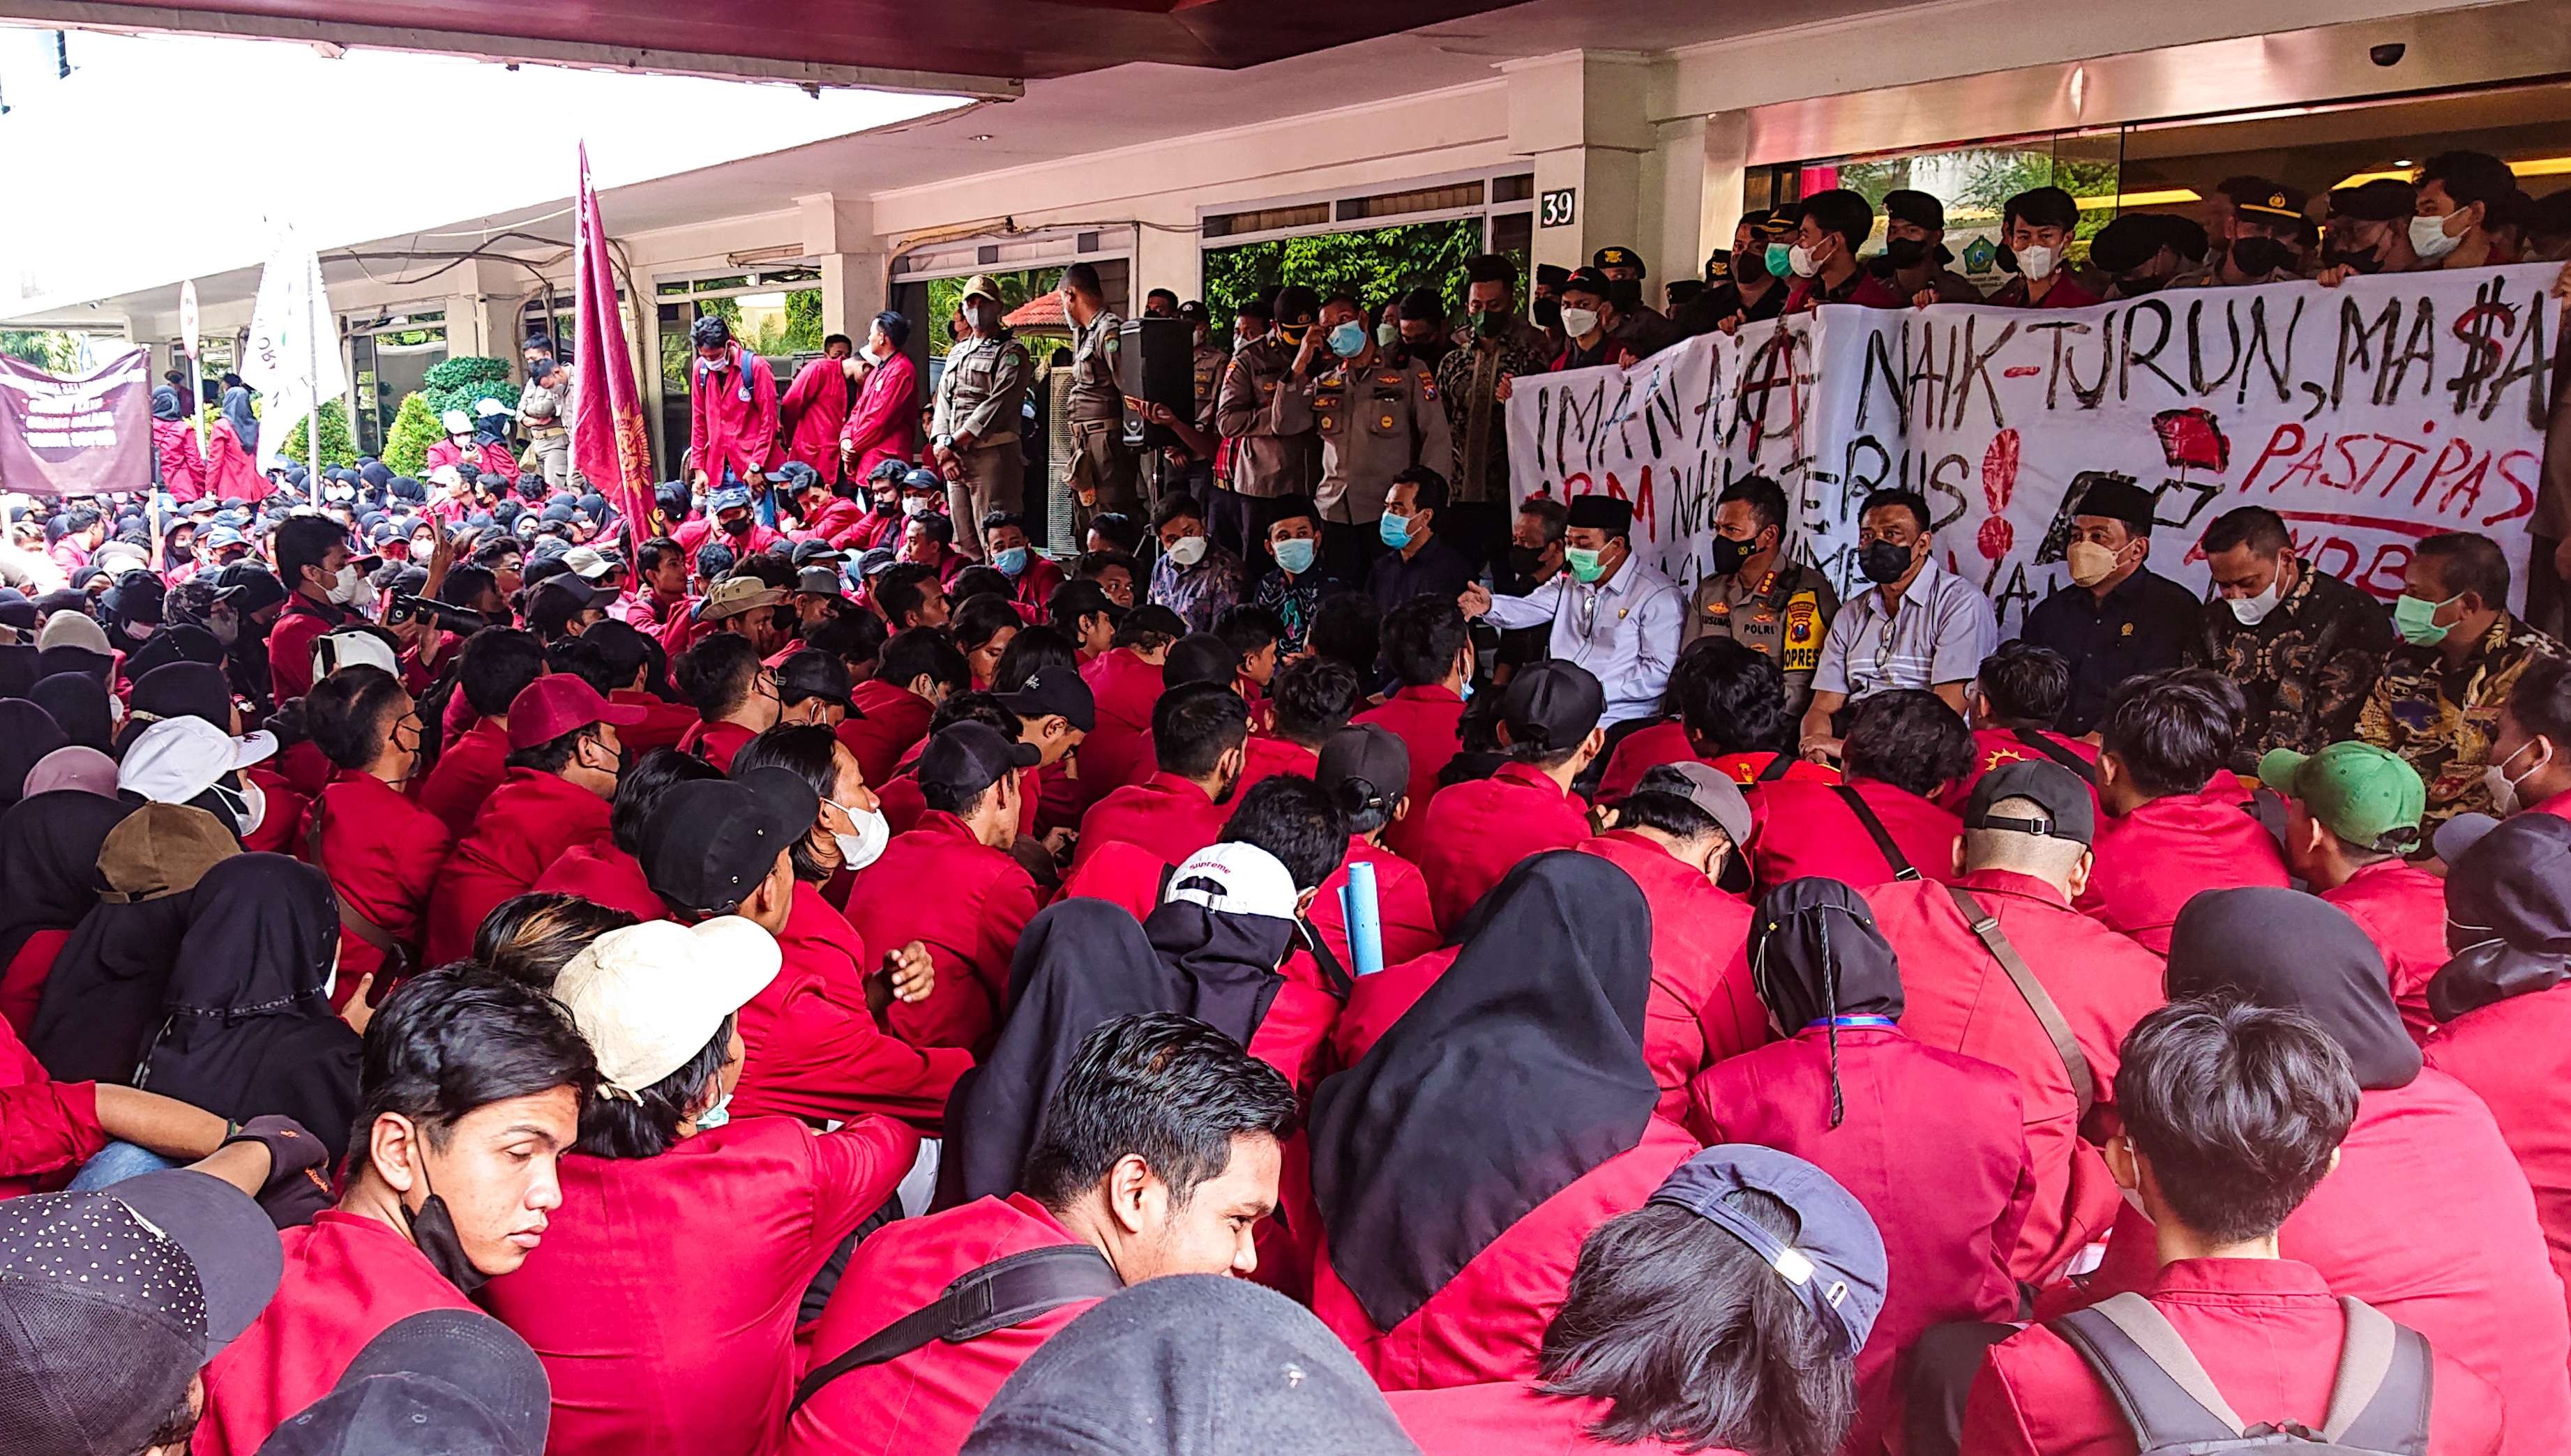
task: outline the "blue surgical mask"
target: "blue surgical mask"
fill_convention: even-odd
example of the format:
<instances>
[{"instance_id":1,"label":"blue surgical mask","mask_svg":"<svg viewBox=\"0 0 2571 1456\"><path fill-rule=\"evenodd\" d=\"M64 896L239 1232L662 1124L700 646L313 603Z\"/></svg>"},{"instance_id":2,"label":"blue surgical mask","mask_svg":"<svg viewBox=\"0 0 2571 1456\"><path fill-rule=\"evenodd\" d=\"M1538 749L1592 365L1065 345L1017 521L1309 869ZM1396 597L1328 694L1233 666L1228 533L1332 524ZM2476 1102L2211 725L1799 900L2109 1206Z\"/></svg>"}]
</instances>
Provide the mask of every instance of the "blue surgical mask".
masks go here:
<instances>
[{"instance_id":1,"label":"blue surgical mask","mask_svg":"<svg viewBox=\"0 0 2571 1456\"><path fill-rule=\"evenodd\" d=\"M1012 547L995 552L990 563L1003 574L1013 579L1022 575L1028 567L1029 551L1024 547Z\"/></svg>"},{"instance_id":2,"label":"blue surgical mask","mask_svg":"<svg viewBox=\"0 0 2571 1456\"><path fill-rule=\"evenodd\" d=\"M1316 557L1316 543L1309 539L1296 538L1275 543L1273 553L1280 567L1289 575L1299 575L1311 569Z\"/></svg>"},{"instance_id":3,"label":"blue surgical mask","mask_svg":"<svg viewBox=\"0 0 2571 1456\"><path fill-rule=\"evenodd\" d=\"M1325 339L1332 352L1342 358L1354 357L1365 349L1368 339L1367 330L1360 320L1348 320L1332 328Z\"/></svg>"},{"instance_id":4,"label":"blue surgical mask","mask_svg":"<svg viewBox=\"0 0 2571 1456\"><path fill-rule=\"evenodd\" d=\"M1410 534L1410 518L1393 514L1387 510L1379 519L1379 538L1383 544L1397 550L1405 548L1408 543Z\"/></svg>"}]
</instances>

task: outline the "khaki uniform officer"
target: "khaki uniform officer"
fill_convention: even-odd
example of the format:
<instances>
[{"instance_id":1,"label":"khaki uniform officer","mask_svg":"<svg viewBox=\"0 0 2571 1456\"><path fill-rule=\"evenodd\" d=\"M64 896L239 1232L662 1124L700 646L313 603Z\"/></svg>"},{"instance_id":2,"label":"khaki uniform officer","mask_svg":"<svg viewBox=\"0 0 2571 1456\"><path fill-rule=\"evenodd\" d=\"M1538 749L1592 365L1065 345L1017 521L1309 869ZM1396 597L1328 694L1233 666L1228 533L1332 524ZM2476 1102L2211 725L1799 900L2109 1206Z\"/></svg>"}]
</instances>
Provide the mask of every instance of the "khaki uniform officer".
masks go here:
<instances>
[{"instance_id":1,"label":"khaki uniform officer","mask_svg":"<svg viewBox=\"0 0 2571 1456\"><path fill-rule=\"evenodd\" d=\"M1374 348L1331 369L1307 384L1315 428L1322 442L1323 477L1315 495L1327 535L1372 542L1395 475L1420 463L1443 474L1453 468L1453 446L1449 423L1430 366L1416 359L1387 360ZM1365 557L1380 554L1380 542L1373 542Z\"/></svg>"},{"instance_id":2,"label":"khaki uniform officer","mask_svg":"<svg viewBox=\"0 0 2571 1456\"><path fill-rule=\"evenodd\" d=\"M957 545L977 560L984 559L979 522L989 511L1022 511L1024 459L1020 434L1023 404L1032 370L1026 348L1001 323L1000 293L991 275L977 274L967 280L963 306L975 332L951 351L937 387L931 441L934 460L947 485L950 517L955 521Z\"/></svg>"},{"instance_id":3,"label":"khaki uniform officer","mask_svg":"<svg viewBox=\"0 0 2571 1456\"><path fill-rule=\"evenodd\" d=\"M1780 557L1770 569L1753 575L1747 572L1708 578L1699 585L1683 629L1682 644L1707 636L1726 636L1776 662L1784 675L1788 710L1798 717L1808 702L1820 651L1837 604L1834 590L1815 568Z\"/></svg>"}]
</instances>

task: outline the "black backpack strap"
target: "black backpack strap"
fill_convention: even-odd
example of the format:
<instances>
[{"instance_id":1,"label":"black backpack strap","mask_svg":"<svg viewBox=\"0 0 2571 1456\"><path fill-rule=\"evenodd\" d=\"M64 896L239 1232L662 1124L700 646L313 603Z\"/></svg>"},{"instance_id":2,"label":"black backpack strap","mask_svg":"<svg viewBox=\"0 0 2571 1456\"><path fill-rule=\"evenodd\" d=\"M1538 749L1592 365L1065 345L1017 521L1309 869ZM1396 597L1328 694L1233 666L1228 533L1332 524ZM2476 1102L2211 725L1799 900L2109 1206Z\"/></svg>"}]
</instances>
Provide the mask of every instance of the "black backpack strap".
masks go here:
<instances>
[{"instance_id":1,"label":"black backpack strap","mask_svg":"<svg viewBox=\"0 0 2571 1456\"><path fill-rule=\"evenodd\" d=\"M2096 1101L2096 1079L2058 1004L2005 935L1996 917L1964 886L1949 885L1948 892L1966 924L1998 962L2049 1039L2065 1069L2077 1103L2075 1126L2085 1121Z\"/></svg>"},{"instance_id":2,"label":"black backpack strap","mask_svg":"<svg viewBox=\"0 0 2571 1456\"><path fill-rule=\"evenodd\" d=\"M1773 753L1771 760L1755 774L1754 782L1776 782L1784 779L1797 760L1795 754L1782 750Z\"/></svg>"},{"instance_id":3,"label":"black backpack strap","mask_svg":"<svg viewBox=\"0 0 2571 1456\"><path fill-rule=\"evenodd\" d=\"M2426 1456L2433 1385L2433 1354L2425 1337L2356 1299L2343 1296L2339 1300L2346 1317L2346 1330L2329 1403L2320 1433L2322 1440L2358 1449L2410 1456Z\"/></svg>"},{"instance_id":4,"label":"black backpack strap","mask_svg":"<svg viewBox=\"0 0 2571 1456\"><path fill-rule=\"evenodd\" d=\"M2096 780L2096 771L2094 765L2066 746L2043 732L2032 729L2019 728L2010 731L2017 741L2038 751L2069 769L2094 787Z\"/></svg>"},{"instance_id":5,"label":"black backpack strap","mask_svg":"<svg viewBox=\"0 0 2571 1456\"><path fill-rule=\"evenodd\" d=\"M2110 1394L2143 1452L2192 1449L2195 1445L2238 1442L2246 1429L2192 1351L2146 1297L2127 1291L2046 1324L2077 1350Z\"/></svg>"},{"instance_id":6,"label":"black backpack strap","mask_svg":"<svg viewBox=\"0 0 2571 1456\"><path fill-rule=\"evenodd\" d=\"M1922 878L1920 871L1906 858L1879 818L1853 787L1843 784L1833 785L1833 791L1846 805L1859 821L1893 871L1895 881L1916 881Z\"/></svg>"},{"instance_id":7,"label":"black backpack strap","mask_svg":"<svg viewBox=\"0 0 2571 1456\"><path fill-rule=\"evenodd\" d=\"M789 1414L832 1381L854 1369L890 1361L939 1340L957 1344L1030 1321L1065 1304L1086 1299L1102 1299L1124 1286L1103 1255L1086 1243L1029 1249L972 1269L949 1284L937 1301L900 1317L830 1361L810 1371L795 1390Z\"/></svg>"}]
</instances>

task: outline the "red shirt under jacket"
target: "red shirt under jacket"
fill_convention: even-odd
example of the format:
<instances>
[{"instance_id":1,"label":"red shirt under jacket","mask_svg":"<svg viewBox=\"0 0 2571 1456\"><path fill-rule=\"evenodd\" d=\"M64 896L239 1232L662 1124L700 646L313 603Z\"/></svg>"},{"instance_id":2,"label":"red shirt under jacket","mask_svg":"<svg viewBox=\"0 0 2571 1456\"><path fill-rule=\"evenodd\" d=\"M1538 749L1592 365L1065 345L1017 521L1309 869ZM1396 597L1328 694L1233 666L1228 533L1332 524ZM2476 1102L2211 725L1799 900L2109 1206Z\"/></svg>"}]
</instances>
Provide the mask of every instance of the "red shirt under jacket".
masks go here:
<instances>
[{"instance_id":1,"label":"red shirt under jacket","mask_svg":"<svg viewBox=\"0 0 2571 1456\"><path fill-rule=\"evenodd\" d=\"M1755 879L1764 890L1806 875L1834 878L1860 890L1896 879L1896 870L1832 784L1792 779L1753 785L1744 792L1754 813L1751 855ZM1887 782L1863 781L1847 784L1876 815L1912 867L1930 881L1952 880L1954 845L1963 831L1959 816Z\"/></svg>"},{"instance_id":2,"label":"red shirt under jacket","mask_svg":"<svg viewBox=\"0 0 2571 1456\"><path fill-rule=\"evenodd\" d=\"M379 1219L332 1210L322 1211L310 1224L280 1231L284 1265L277 1291L255 1322L204 1370L204 1412L192 1446L195 1456L252 1456L276 1427L331 1390L348 1364L367 1342L404 1317L430 1310L475 1308L401 1232Z\"/></svg>"},{"instance_id":3,"label":"red shirt under jacket","mask_svg":"<svg viewBox=\"0 0 2571 1456\"><path fill-rule=\"evenodd\" d=\"M1659 1111L1674 1121L1685 1113L1688 1081L1706 1067L1764 1044L1769 1038L1768 1011L1757 995L1745 950L1753 919L1753 909L1640 833L1618 830L1582 841L1577 848L1618 865L1641 887L1652 914L1653 968L1643 1052L1664 1095Z\"/></svg>"},{"instance_id":4,"label":"red shirt under jacket","mask_svg":"<svg viewBox=\"0 0 2571 1456\"><path fill-rule=\"evenodd\" d=\"M641 723L618 728L619 742L629 759L638 759L644 754L658 747L676 747L691 728L699 722L699 715L692 708L667 702L650 693L627 689L616 689L607 696L611 704L643 708L647 715Z\"/></svg>"},{"instance_id":5,"label":"red shirt under jacket","mask_svg":"<svg viewBox=\"0 0 2571 1456\"><path fill-rule=\"evenodd\" d=\"M2316 1429L2326 1413L2346 1324L2333 1287L2312 1266L2292 1259L2183 1259L2161 1269L2149 1296L2202 1364L2230 1405L2246 1422L2297 1423ZM2134 1438L2108 1391L2077 1350L2053 1331L2037 1324L1993 1348L1970 1391L1960 1447L1979 1456L2116 1456L2135 1450ZM2432 1456L2483 1456L2498 1449L2500 1414L2495 1391L2438 1347L2435 1352L2429 1450Z\"/></svg>"},{"instance_id":6,"label":"red shirt under jacket","mask_svg":"<svg viewBox=\"0 0 2571 1456\"><path fill-rule=\"evenodd\" d=\"M1491 777L1453 785L1440 791L1423 812L1415 798L1407 816L1392 827L1419 822L1412 853L1428 886L1432 909L1441 931L1452 931L1474 904L1523 860L1543 851L1573 847L1591 835L1585 803L1533 764L1514 761L1503 763Z\"/></svg>"},{"instance_id":7,"label":"red shirt under jacket","mask_svg":"<svg viewBox=\"0 0 2571 1456\"><path fill-rule=\"evenodd\" d=\"M2571 1287L2571 985L2520 995L2469 1011L2441 1027L2424 1048L2427 1065L2464 1083L2487 1107L2531 1189L2554 1269Z\"/></svg>"},{"instance_id":8,"label":"red shirt under jacket","mask_svg":"<svg viewBox=\"0 0 2571 1456\"><path fill-rule=\"evenodd\" d=\"M2203 890L2249 885L2284 886L2290 882L2275 838L2246 810L2237 791L2216 790L2157 798L2125 815L2101 818L2093 845L2094 869L2077 905L2085 913L2161 955L2167 955L2174 921L2187 900Z\"/></svg>"},{"instance_id":9,"label":"red shirt under jacket","mask_svg":"<svg viewBox=\"0 0 2571 1456\"><path fill-rule=\"evenodd\" d=\"M1389 1331L1378 1331L1327 1260L1326 1235L1315 1225L1316 1252L1311 1309L1345 1341L1383 1389L1419 1389L1534 1377L1544 1328L1560 1307L1581 1242L1604 1220L1640 1208L1678 1166L1701 1150L1697 1141L1677 1125L1655 1116L1635 1147L1598 1165L1518 1219L1485 1246L1437 1292Z\"/></svg>"},{"instance_id":10,"label":"red shirt under jacket","mask_svg":"<svg viewBox=\"0 0 2571 1456\"><path fill-rule=\"evenodd\" d=\"M855 1369L824 1387L791 1418L782 1447L785 1456L916 1456L957 1451L1002 1383L1051 1336L1097 1301L1079 1300L962 1344L937 1341L887 1362ZM859 1245L815 1330L810 1365L817 1368L901 1317L936 1301L953 1279L995 1260L1031 1249L1079 1243L1040 1204L1020 1194L890 1223Z\"/></svg>"},{"instance_id":11,"label":"red shirt under jacket","mask_svg":"<svg viewBox=\"0 0 2571 1456\"><path fill-rule=\"evenodd\" d=\"M2357 1121L2340 1147L2340 1162L2279 1230L2283 1255L2314 1266L2333 1294L2357 1297L2410 1328L2497 1389L2503 1418L2501 1451L2513 1456L2558 1452L2571 1425L2571 1325L2560 1280L2554 1275L2528 1184L2485 1105L2463 1083L2429 1068L2404 1087L2361 1092ZM2087 1280L2086 1297L2093 1300L2124 1288L2152 1288L2154 1248L2151 1225L2138 1212L2122 1211L2104 1262Z\"/></svg>"},{"instance_id":12,"label":"red shirt under jacket","mask_svg":"<svg viewBox=\"0 0 2571 1456\"><path fill-rule=\"evenodd\" d=\"M651 920L670 918L669 908L651 886L637 858L618 847L610 837L570 848L549 866L532 887L536 891L571 894Z\"/></svg>"},{"instance_id":13,"label":"red shirt under jacket","mask_svg":"<svg viewBox=\"0 0 2571 1456\"><path fill-rule=\"evenodd\" d=\"M416 953L420 944L432 888L451 847L448 832L438 817L370 773L343 769L325 786L291 844L298 856L309 859L311 815L320 815L322 827L318 861L343 905L355 909L400 945ZM352 994L359 979L382 968L385 957L356 933L342 925L336 990Z\"/></svg>"},{"instance_id":14,"label":"red shirt under jacket","mask_svg":"<svg viewBox=\"0 0 2571 1456\"><path fill-rule=\"evenodd\" d=\"M439 818L452 841L469 833L482 806L508 773L505 763L509 751L506 728L486 719L473 725L451 741L433 766L419 793L419 805Z\"/></svg>"},{"instance_id":15,"label":"red shirt under jacket","mask_svg":"<svg viewBox=\"0 0 2571 1456\"><path fill-rule=\"evenodd\" d=\"M426 931L425 964L436 966L468 956L483 918L501 902L532 887L543 871L572 846L609 838L609 802L554 773L516 767L485 803L471 830L448 856L432 890Z\"/></svg>"},{"instance_id":16,"label":"red shirt under jacket","mask_svg":"<svg viewBox=\"0 0 2571 1456\"><path fill-rule=\"evenodd\" d=\"M1677 1456L1687 1448L1655 1440L1612 1445L1588 1433L1612 1409L1607 1401L1545 1395L1530 1378L1436 1389L1391 1391L1385 1397L1403 1428L1426 1456L1489 1456L1504 1451L1519 1456L1584 1456L1588 1453L1619 1453L1623 1456ZM1743 1456L1732 1448L1702 1448L1692 1456Z\"/></svg>"},{"instance_id":17,"label":"red shirt under jacket","mask_svg":"<svg viewBox=\"0 0 2571 1456\"><path fill-rule=\"evenodd\" d=\"M854 686L850 701L855 711L834 728L836 735L857 759L868 785L879 784L889 779L905 751L926 737L934 707L905 687L870 679Z\"/></svg>"},{"instance_id":18,"label":"red shirt under jacket","mask_svg":"<svg viewBox=\"0 0 2571 1456\"><path fill-rule=\"evenodd\" d=\"M1196 782L1172 773L1155 771L1140 782L1118 788L1097 800L1083 816L1071 866L1076 869L1104 843L1119 841L1145 848L1175 866L1220 839L1230 808L1219 804Z\"/></svg>"},{"instance_id":19,"label":"red shirt under jacket","mask_svg":"<svg viewBox=\"0 0 2571 1456\"><path fill-rule=\"evenodd\" d=\"M889 1198L916 1158L918 1134L897 1122L869 1116L821 1135L786 1117L744 1118L683 1140L659 1156L639 1159L562 1158L564 1199L541 1245L519 1270L488 1283L481 1302L536 1348L552 1381L553 1416L545 1448L555 1456L614 1456L657 1451L703 1456L763 1456L776 1448L797 1370L793 1336L801 1295L836 1245Z\"/></svg>"},{"instance_id":20,"label":"red shirt under jacket","mask_svg":"<svg viewBox=\"0 0 2571 1456\"><path fill-rule=\"evenodd\" d=\"M1237 804L1258 781L1279 773L1288 773L1310 778L1317 776L1317 753L1286 739L1254 732L1247 740L1244 772L1232 792L1231 801Z\"/></svg>"},{"instance_id":21,"label":"red shirt under jacket","mask_svg":"<svg viewBox=\"0 0 2571 1456\"><path fill-rule=\"evenodd\" d=\"M912 1047L881 1027L866 1006L862 982L869 965L859 936L813 886L797 880L786 926L777 938L783 961L779 973L739 1015L747 1056L732 1106L736 1117L774 1113L818 1121L877 1111L927 1129L936 1127L955 1079L972 1066L972 1057L957 1049Z\"/></svg>"},{"instance_id":22,"label":"red shirt under jacket","mask_svg":"<svg viewBox=\"0 0 2571 1456\"><path fill-rule=\"evenodd\" d=\"M1386 846L1417 863L1422 849L1426 817L1432 797L1439 791L1439 774L1460 749L1459 724L1465 708L1461 697L1440 685L1403 687L1384 703L1354 716L1351 723L1377 725L1393 732L1404 742L1409 758L1408 807L1405 817L1385 830Z\"/></svg>"},{"instance_id":23,"label":"red shirt under jacket","mask_svg":"<svg viewBox=\"0 0 2571 1456\"><path fill-rule=\"evenodd\" d=\"M1321 885L1307 913L1307 920L1344 969L1354 970L1339 892L1347 885L1351 863L1366 862L1374 867L1383 966L1388 967L1430 952L1440 941L1424 877L1415 865L1363 835L1351 835L1345 861Z\"/></svg>"},{"instance_id":24,"label":"red shirt under jacket","mask_svg":"<svg viewBox=\"0 0 2571 1456\"><path fill-rule=\"evenodd\" d=\"M1094 726L1078 748L1079 771L1077 805L1082 812L1116 788L1144 780L1156 767L1150 732L1154 709L1163 690L1163 669L1130 648L1114 648L1087 662L1080 671L1084 681L1092 690L1095 708Z\"/></svg>"},{"instance_id":25,"label":"red shirt under jacket","mask_svg":"<svg viewBox=\"0 0 2571 1456\"><path fill-rule=\"evenodd\" d=\"M1864 892L1880 932L1898 955L1906 1003L1901 1030L1922 1044L2001 1065L2020 1080L2025 1140L2035 1173L2035 1193L2010 1264L2018 1278L2043 1283L2107 1225L2123 1203L2099 1154L2079 1137L2076 1098L2063 1062L2012 981L1969 926L1944 885L1882 884ZM2166 1001L2161 960L2072 910L2058 891L2044 881L2002 870L1979 870L1962 879L2055 1001L2086 1058L2101 1105L2110 1104L2122 1040L2140 1018Z\"/></svg>"},{"instance_id":26,"label":"red shirt under jacket","mask_svg":"<svg viewBox=\"0 0 2571 1456\"><path fill-rule=\"evenodd\" d=\"M911 1045L981 1049L994 1032L1005 1006L1010 964L1019 937L1041 903L1032 879L1011 853L982 843L961 819L949 812L928 810L914 829L893 839L876 862L856 874L847 902L848 919L879 953L917 941L923 943L936 967L936 986L926 1001L894 1004L889 1013L893 1030Z\"/></svg>"},{"instance_id":27,"label":"red shirt under jacket","mask_svg":"<svg viewBox=\"0 0 2571 1456\"><path fill-rule=\"evenodd\" d=\"M1838 1127L1830 1127L1833 1056L1828 1030L1817 1027L1720 1063L1700 1074L1689 1087L1688 1128L1708 1144L1745 1143L1780 1149L1820 1166L1867 1209L1884 1238L1889 1275L1885 1304L1857 1361L1860 1412L1843 1451L1874 1452L1885 1430L1900 1430L1901 1388L1894 1375L1898 1359L1930 1324L1960 1320L2007 1321L2016 1315L2017 1287L2008 1264L2036 1187L2024 1140L2017 1077L1992 1063L1923 1045L1896 1030L1845 1026L1836 1032L1835 1069L1844 1115Z\"/></svg>"},{"instance_id":28,"label":"red shirt under jacket","mask_svg":"<svg viewBox=\"0 0 2571 1456\"><path fill-rule=\"evenodd\" d=\"M2425 997L2428 982L2449 958L2444 932L2444 879L2393 857L2364 866L2335 888L2320 892L2320 898L2345 912L2375 946L2386 963L2392 995L2404 1025L2414 1039L2424 1043L2436 1026Z\"/></svg>"}]
</instances>

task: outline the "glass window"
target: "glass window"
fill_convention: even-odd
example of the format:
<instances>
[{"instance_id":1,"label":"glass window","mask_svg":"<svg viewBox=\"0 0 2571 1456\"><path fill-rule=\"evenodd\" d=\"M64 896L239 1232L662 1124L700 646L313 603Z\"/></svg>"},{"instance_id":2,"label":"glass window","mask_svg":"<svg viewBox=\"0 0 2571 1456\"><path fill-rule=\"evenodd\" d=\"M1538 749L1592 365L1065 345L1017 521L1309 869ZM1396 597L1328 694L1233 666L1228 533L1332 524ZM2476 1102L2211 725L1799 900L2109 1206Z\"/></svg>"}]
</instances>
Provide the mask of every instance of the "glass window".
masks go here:
<instances>
[{"instance_id":1,"label":"glass window","mask_svg":"<svg viewBox=\"0 0 2571 1456\"><path fill-rule=\"evenodd\" d=\"M356 388L355 444L360 453L379 455L402 399L424 387L427 369L448 357L447 337L441 309L388 317L369 330L354 332L349 343Z\"/></svg>"},{"instance_id":2,"label":"glass window","mask_svg":"<svg viewBox=\"0 0 2571 1456\"><path fill-rule=\"evenodd\" d=\"M2066 251L2073 262L2086 261L2088 240L2117 215L2122 134L2120 132L2064 133L2041 138L1871 158L1844 158L1802 163L1771 180L1770 196L1789 201L1833 188L1845 188L1861 194L1878 214L1868 247L1879 250L1883 239L1882 202L1886 193L1910 189L1937 197L1945 209L1945 245L1956 257L1951 266L1988 290L2007 278L1997 261L2003 208L2009 197L2040 187L2057 186L2072 194L2081 210L2076 240Z\"/></svg>"},{"instance_id":3,"label":"glass window","mask_svg":"<svg viewBox=\"0 0 2571 1456\"><path fill-rule=\"evenodd\" d=\"M1370 307L1417 286L1434 288L1452 309L1464 291L1463 263L1484 246L1484 219L1477 217L1358 231L1325 233L1205 250L1206 301L1218 328L1226 328L1239 307L1270 284L1300 284L1324 293L1345 290Z\"/></svg>"}]
</instances>

